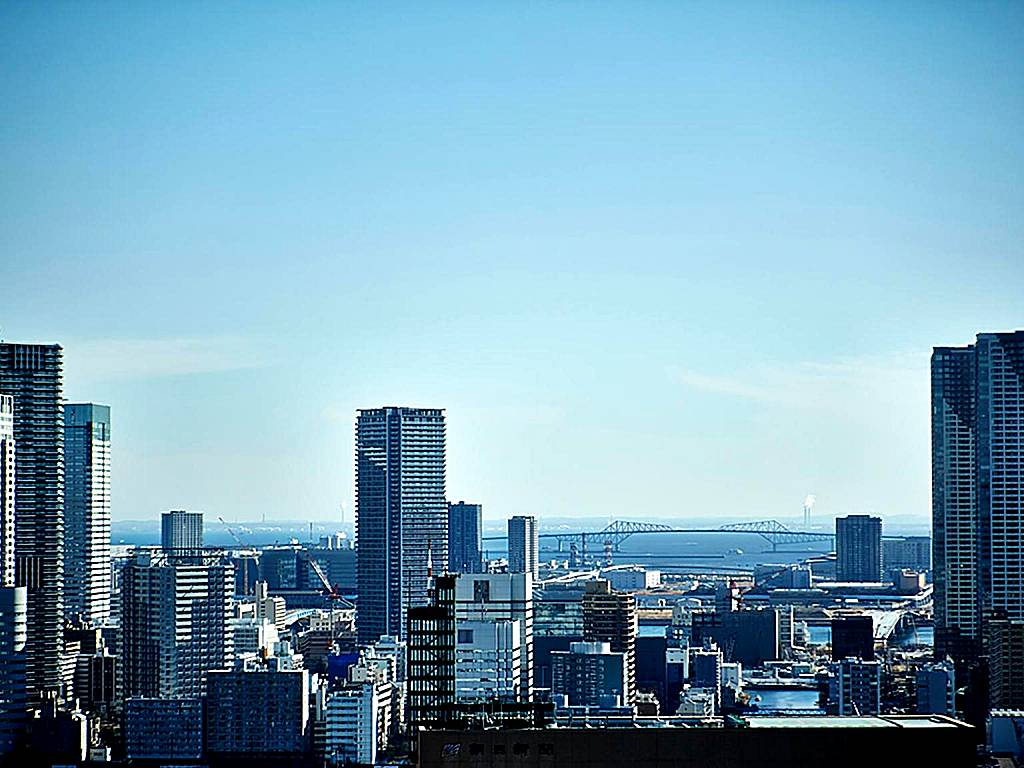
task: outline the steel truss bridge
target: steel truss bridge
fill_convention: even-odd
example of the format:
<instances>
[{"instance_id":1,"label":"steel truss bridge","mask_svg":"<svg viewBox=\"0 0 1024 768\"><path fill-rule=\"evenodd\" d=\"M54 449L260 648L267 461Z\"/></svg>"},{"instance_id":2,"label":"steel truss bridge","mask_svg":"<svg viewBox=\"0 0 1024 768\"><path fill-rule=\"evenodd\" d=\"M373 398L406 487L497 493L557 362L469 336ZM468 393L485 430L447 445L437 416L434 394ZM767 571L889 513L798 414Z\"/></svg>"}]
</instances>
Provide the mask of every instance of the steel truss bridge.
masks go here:
<instances>
[{"instance_id":1,"label":"steel truss bridge","mask_svg":"<svg viewBox=\"0 0 1024 768\"><path fill-rule=\"evenodd\" d=\"M834 534L830 533L792 530L775 520L735 523L720 526L716 528L681 528L659 523L615 520L599 531L564 533L541 533L537 538L549 542L554 541L556 551L561 552L567 547L575 555L584 557L595 545L606 552L619 551L622 543L635 534L705 534L744 533L758 536L771 545L773 551L784 545L807 543L821 543L823 551L834 549ZM483 540L505 540L505 536L494 536Z\"/></svg>"}]
</instances>

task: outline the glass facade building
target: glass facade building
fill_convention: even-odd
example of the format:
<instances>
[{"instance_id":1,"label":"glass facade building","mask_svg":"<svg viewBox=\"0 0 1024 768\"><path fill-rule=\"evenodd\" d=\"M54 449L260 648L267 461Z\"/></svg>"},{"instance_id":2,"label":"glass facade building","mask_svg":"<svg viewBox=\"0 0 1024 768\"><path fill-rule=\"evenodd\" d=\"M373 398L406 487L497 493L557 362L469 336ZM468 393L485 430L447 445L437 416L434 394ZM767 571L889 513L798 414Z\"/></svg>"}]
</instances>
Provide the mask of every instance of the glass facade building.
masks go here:
<instances>
[{"instance_id":1,"label":"glass facade building","mask_svg":"<svg viewBox=\"0 0 1024 768\"><path fill-rule=\"evenodd\" d=\"M97 624L109 618L111 573L110 554L110 460L111 438L110 407L88 403L64 405L65 485L65 611L68 618Z\"/></svg>"},{"instance_id":2,"label":"glass facade building","mask_svg":"<svg viewBox=\"0 0 1024 768\"><path fill-rule=\"evenodd\" d=\"M936 347L931 359L932 424L933 565L935 592L936 655L967 659L977 652L982 641L982 616L995 616L1014 621L1024 620L1024 330L1010 333L979 333L975 344L965 347Z\"/></svg>"}]
</instances>

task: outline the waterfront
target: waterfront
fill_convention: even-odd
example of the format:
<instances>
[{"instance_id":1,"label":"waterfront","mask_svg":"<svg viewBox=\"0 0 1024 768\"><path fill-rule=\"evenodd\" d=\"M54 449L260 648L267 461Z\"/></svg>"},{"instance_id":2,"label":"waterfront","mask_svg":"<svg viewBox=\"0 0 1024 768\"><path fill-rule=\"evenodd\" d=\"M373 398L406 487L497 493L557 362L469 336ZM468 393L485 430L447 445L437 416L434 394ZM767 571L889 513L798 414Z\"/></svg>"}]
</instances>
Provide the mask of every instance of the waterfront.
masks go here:
<instances>
[{"instance_id":1,"label":"waterfront","mask_svg":"<svg viewBox=\"0 0 1024 768\"><path fill-rule=\"evenodd\" d=\"M812 711L822 712L818 704L818 691L814 690L752 690L747 692L751 695L751 703L757 710L777 712L798 711L805 713Z\"/></svg>"}]
</instances>

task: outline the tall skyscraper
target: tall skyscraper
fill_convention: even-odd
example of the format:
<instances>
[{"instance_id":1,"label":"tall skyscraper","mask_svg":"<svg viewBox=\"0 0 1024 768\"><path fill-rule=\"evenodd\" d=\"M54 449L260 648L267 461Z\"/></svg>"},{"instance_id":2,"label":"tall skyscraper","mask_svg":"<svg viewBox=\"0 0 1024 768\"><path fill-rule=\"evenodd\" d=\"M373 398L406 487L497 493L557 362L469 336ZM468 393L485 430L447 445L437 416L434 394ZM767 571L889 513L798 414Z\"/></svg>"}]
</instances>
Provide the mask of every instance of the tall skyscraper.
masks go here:
<instances>
[{"instance_id":1,"label":"tall skyscraper","mask_svg":"<svg viewBox=\"0 0 1024 768\"><path fill-rule=\"evenodd\" d=\"M514 516L508 520L508 570L512 573L531 573L535 579L538 574L538 535L536 518L529 516Z\"/></svg>"},{"instance_id":2,"label":"tall skyscraper","mask_svg":"<svg viewBox=\"0 0 1024 768\"><path fill-rule=\"evenodd\" d=\"M357 578L359 595L357 621L359 643L370 644L384 635L404 636L409 607L427 604L429 559L436 574L447 571L448 541L448 517L445 484L445 415L442 409L386 407L359 411L356 426Z\"/></svg>"},{"instance_id":3,"label":"tall skyscraper","mask_svg":"<svg viewBox=\"0 0 1024 768\"><path fill-rule=\"evenodd\" d=\"M231 627L234 570L229 558L217 553L172 554L155 551L138 551L124 570L122 584L121 653L124 697L140 696L158 698L195 697L204 695L207 671L229 667L234 654Z\"/></svg>"},{"instance_id":4,"label":"tall skyscraper","mask_svg":"<svg viewBox=\"0 0 1024 768\"><path fill-rule=\"evenodd\" d=\"M9 587L15 585L15 454L13 397L0 393L0 586Z\"/></svg>"},{"instance_id":5,"label":"tall skyscraper","mask_svg":"<svg viewBox=\"0 0 1024 768\"><path fill-rule=\"evenodd\" d=\"M61 684L61 667L63 651L64 591L63 567L64 545L64 497L62 350L58 345L0 343L0 391L13 397L15 454L15 583L27 587L27 684L30 697L38 698L45 692L59 692Z\"/></svg>"},{"instance_id":6,"label":"tall skyscraper","mask_svg":"<svg viewBox=\"0 0 1024 768\"><path fill-rule=\"evenodd\" d=\"M163 512L161 520L161 547L165 550L187 551L203 549L203 513L178 510Z\"/></svg>"},{"instance_id":7,"label":"tall skyscraper","mask_svg":"<svg viewBox=\"0 0 1024 768\"><path fill-rule=\"evenodd\" d=\"M70 618L98 624L109 617L111 572L110 547L110 455L111 426L109 406L87 403L64 405L65 484L65 613Z\"/></svg>"},{"instance_id":8,"label":"tall skyscraper","mask_svg":"<svg viewBox=\"0 0 1024 768\"><path fill-rule=\"evenodd\" d=\"M482 571L482 505L460 502L448 504L448 526L449 530L448 549L449 571L461 573L478 573Z\"/></svg>"},{"instance_id":9,"label":"tall skyscraper","mask_svg":"<svg viewBox=\"0 0 1024 768\"><path fill-rule=\"evenodd\" d=\"M1024 492L1020 483L1024 473L1024 330L1010 333L979 333L975 344L964 347L935 347L931 362L932 412L932 461L934 605L936 632L936 656L969 659L978 653L983 637L983 617L996 615L1010 621L1024 620ZM995 633L996 643L1006 633Z\"/></svg>"},{"instance_id":10,"label":"tall skyscraper","mask_svg":"<svg viewBox=\"0 0 1024 768\"><path fill-rule=\"evenodd\" d=\"M882 578L882 522L880 518L863 515L850 515L836 519L836 546L837 560L836 569L838 581L853 582L879 582Z\"/></svg>"}]
</instances>

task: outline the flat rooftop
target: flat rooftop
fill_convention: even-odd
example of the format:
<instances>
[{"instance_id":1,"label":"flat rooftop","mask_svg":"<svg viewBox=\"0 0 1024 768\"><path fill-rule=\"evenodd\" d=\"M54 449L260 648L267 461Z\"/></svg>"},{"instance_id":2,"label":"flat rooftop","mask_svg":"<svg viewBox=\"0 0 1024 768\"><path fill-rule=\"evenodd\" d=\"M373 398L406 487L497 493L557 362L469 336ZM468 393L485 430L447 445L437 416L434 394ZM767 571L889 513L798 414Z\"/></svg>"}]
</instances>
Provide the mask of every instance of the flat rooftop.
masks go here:
<instances>
[{"instance_id":1,"label":"flat rooftop","mask_svg":"<svg viewBox=\"0 0 1024 768\"><path fill-rule=\"evenodd\" d=\"M950 729L971 728L969 724L941 715L916 715L847 716L806 715L802 716L748 716L743 718L749 728L766 729L865 729ZM711 729L724 728L724 718L718 717L703 718L680 716L635 716L595 713L556 716L555 727L559 729L590 728L634 729L655 728Z\"/></svg>"},{"instance_id":2,"label":"flat rooftop","mask_svg":"<svg viewBox=\"0 0 1024 768\"><path fill-rule=\"evenodd\" d=\"M908 716L892 715L890 716L856 716L848 717L826 716L770 717L753 716L745 718L750 728L949 728L970 727L966 724L945 716Z\"/></svg>"}]
</instances>

